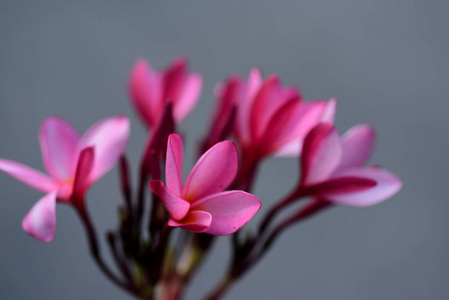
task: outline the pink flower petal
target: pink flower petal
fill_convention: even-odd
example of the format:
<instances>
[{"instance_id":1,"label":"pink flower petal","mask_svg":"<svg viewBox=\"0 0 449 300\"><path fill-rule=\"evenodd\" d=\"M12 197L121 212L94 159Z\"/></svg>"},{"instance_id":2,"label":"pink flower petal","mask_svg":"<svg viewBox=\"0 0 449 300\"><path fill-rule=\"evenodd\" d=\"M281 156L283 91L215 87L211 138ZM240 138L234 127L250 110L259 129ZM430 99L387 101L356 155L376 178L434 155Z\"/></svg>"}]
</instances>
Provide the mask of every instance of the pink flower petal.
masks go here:
<instances>
[{"instance_id":1,"label":"pink flower petal","mask_svg":"<svg viewBox=\"0 0 449 300\"><path fill-rule=\"evenodd\" d=\"M343 170L347 168L358 167L362 166L366 164L373 150L375 142L375 132L373 128L367 125L357 125L348 130L342 137L342 143L343 151L342 160L338 169L339 170Z\"/></svg>"},{"instance_id":2,"label":"pink flower petal","mask_svg":"<svg viewBox=\"0 0 449 300\"><path fill-rule=\"evenodd\" d=\"M164 91L162 101L163 103L167 103L169 101L173 102L175 107L179 100L184 88L186 77L186 68L187 70L186 62L183 58L179 58L174 60L170 66L164 72L162 81L164 86Z\"/></svg>"},{"instance_id":3,"label":"pink flower petal","mask_svg":"<svg viewBox=\"0 0 449 300\"><path fill-rule=\"evenodd\" d=\"M78 146L80 150L88 146L95 146L95 162L90 177L90 182L94 182L102 176L113 167L125 150L128 139L130 128L129 120L123 116L115 117L104 119L96 123L88 129L81 139Z\"/></svg>"},{"instance_id":4,"label":"pink flower petal","mask_svg":"<svg viewBox=\"0 0 449 300\"><path fill-rule=\"evenodd\" d=\"M326 200L342 205L353 206L367 206L376 204L385 200L392 196L399 191L402 186L401 180L393 174L383 169L375 167L367 167L363 168L354 168L345 170L335 175L339 177L348 176L367 178L376 181L377 185L370 189L363 191L342 195L326 195Z\"/></svg>"},{"instance_id":5,"label":"pink flower petal","mask_svg":"<svg viewBox=\"0 0 449 300\"><path fill-rule=\"evenodd\" d=\"M219 100L218 107L214 113L213 118L211 124L211 128L208 140L209 143L214 143L210 145L212 145L219 141L222 136L223 136L223 132L227 132L232 131L233 128L237 128L237 126L234 126L235 122L235 118L233 115L233 113L235 117L235 113L236 106L240 103L243 87L242 79L236 76L233 76L226 81L226 83L221 86L216 88L218 90L216 93ZM234 122L231 122L230 118L233 118Z\"/></svg>"},{"instance_id":6,"label":"pink flower petal","mask_svg":"<svg viewBox=\"0 0 449 300\"><path fill-rule=\"evenodd\" d=\"M73 193L75 197L75 200L81 200L83 197L91 182L89 182L90 174L92 170L94 163L94 147L90 146L83 149L80 153L78 160L77 168L74 181L73 188ZM83 203L78 203L81 204Z\"/></svg>"},{"instance_id":7,"label":"pink flower petal","mask_svg":"<svg viewBox=\"0 0 449 300\"><path fill-rule=\"evenodd\" d=\"M229 141L223 141L215 145L204 154L201 157L193 168L188 177L183 188L183 198L190 202L195 200L224 190L231 184L237 174L238 166L238 155L237 150L233 142Z\"/></svg>"},{"instance_id":8,"label":"pink flower petal","mask_svg":"<svg viewBox=\"0 0 449 300\"><path fill-rule=\"evenodd\" d=\"M51 192L39 200L31 209L25 217L22 222L22 226L23 230L35 238L44 242L49 242L53 240L55 234L56 220L56 192Z\"/></svg>"},{"instance_id":9,"label":"pink flower petal","mask_svg":"<svg viewBox=\"0 0 449 300\"><path fill-rule=\"evenodd\" d=\"M321 198L326 198L321 195L335 195L348 194L367 190L372 188L376 186L377 182L369 178L345 176L345 177L332 178L325 181L324 182L309 186L302 192L308 195L317 195Z\"/></svg>"},{"instance_id":10,"label":"pink flower petal","mask_svg":"<svg viewBox=\"0 0 449 300\"><path fill-rule=\"evenodd\" d=\"M319 118L326 106L324 101L310 101L308 102L301 102L295 116L293 117L290 125L284 130L284 134L278 138L280 146L278 146L278 150L276 151L275 156L298 156L301 154L304 138L313 127L319 122Z\"/></svg>"},{"instance_id":11,"label":"pink flower petal","mask_svg":"<svg viewBox=\"0 0 449 300\"><path fill-rule=\"evenodd\" d=\"M151 69L151 67L147 61L140 59L135 64L131 72L129 84L129 88L132 102L138 114L148 127L155 127L158 121L158 117L161 113L164 106L161 102L161 78L159 74Z\"/></svg>"},{"instance_id":12,"label":"pink flower petal","mask_svg":"<svg viewBox=\"0 0 449 300\"><path fill-rule=\"evenodd\" d=\"M176 220L180 220L186 217L190 207L190 203L183 199L177 196L164 185L161 181L157 180L152 180L149 184L152 191L161 199L170 215L172 219Z\"/></svg>"},{"instance_id":13,"label":"pink flower petal","mask_svg":"<svg viewBox=\"0 0 449 300\"><path fill-rule=\"evenodd\" d=\"M58 188L58 183L48 176L36 170L29 167L13 161L2 159L0 159L0 170L20 181L28 185L33 188L47 193L54 190Z\"/></svg>"},{"instance_id":14,"label":"pink flower petal","mask_svg":"<svg viewBox=\"0 0 449 300\"><path fill-rule=\"evenodd\" d=\"M282 137L286 135L286 131L291 131L290 124L296 121L295 115L300 103L300 98L293 98L288 101L274 113L267 125L266 129L259 142L260 151L262 151L263 155L267 155L272 153L276 151L281 146L283 142Z\"/></svg>"},{"instance_id":15,"label":"pink flower petal","mask_svg":"<svg viewBox=\"0 0 449 300\"><path fill-rule=\"evenodd\" d=\"M248 104L251 106L254 99L257 93L262 85L263 81L262 76L260 69L256 68L252 68L250 72L248 79L247 86L247 90L246 97L248 98L249 102Z\"/></svg>"},{"instance_id":16,"label":"pink flower petal","mask_svg":"<svg viewBox=\"0 0 449 300\"><path fill-rule=\"evenodd\" d=\"M183 89L175 106L174 107L174 118L178 123L182 121L191 111L197 102L199 100L202 88L202 77L199 73L195 73L188 76L185 80Z\"/></svg>"},{"instance_id":17,"label":"pink flower petal","mask_svg":"<svg viewBox=\"0 0 449 300\"><path fill-rule=\"evenodd\" d=\"M73 177L75 167L74 162L76 158L76 148L79 138L78 134L72 126L64 120L57 117L48 117L42 124L39 131L39 138L45 167L51 176L61 181L71 180Z\"/></svg>"},{"instance_id":18,"label":"pink flower petal","mask_svg":"<svg viewBox=\"0 0 449 300\"><path fill-rule=\"evenodd\" d=\"M339 135L333 127L332 124L326 123L321 123L314 127L305 138L301 160L301 167L302 185L309 185L321 182L329 178L334 171L338 166L340 162L342 154L342 149Z\"/></svg>"},{"instance_id":19,"label":"pink flower petal","mask_svg":"<svg viewBox=\"0 0 449 300\"><path fill-rule=\"evenodd\" d=\"M201 233L206 232L209 228L212 221L212 217L209 213L202 211L191 211L182 221L178 221L171 219L169 220L168 225L174 227L180 227L187 230L197 233Z\"/></svg>"},{"instance_id":20,"label":"pink flower petal","mask_svg":"<svg viewBox=\"0 0 449 300\"><path fill-rule=\"evenodd\" d=\"M324 122L333 124L335 119L335 116L337 101L335 98L331 98L327 103L324 109L321 114L320 119L319 121L324 123Z\"/></svg>"},{"instance_id":21,"label":"pink flower petal","mask_svg":"<svg viewBox=\"0 0 449 300\"><path fill-rule=\"evenodd\" d=\"M203 198L192 204L192 209L195 209L205 211L212 215L212 222L207 233L214 235L228 235L234 233L248 222L255 214L261 206L260 200L248 193L241 191L228 191L211 195L207 197Z\"/></svg>"},{"instance_id":22,"label":"pink flower petal","mask_svg":"<svg viewBox=\"0 0 449 300\"><path fill-rule=\"evenodd\" d=\"M250 112L252 108L254 100L259 90L262 85L262 76L260 70L254 67L250 72L248 80L246 84L246 92L241 91L235 101L238 106L236 122L235 130L237 139L242 140L248 140L250 136L250 130L249 126L250 116ZM244 85L243 81L241 79L239 83L241 90Z\"/></svg>"},{"instance_id":23,"label":"pink flower petal","mask_svg":"<svg viewBox=\"0 0 449 300\"><path fill-rule=\"evenodd\" d=\"M168 139L167 147L166 162L166 167L165 172L167 188L172 191L175 195L179 197L181 196L182 182L182 172L183 150L183 145L181 137L177 134L171 134Z\"/></svg>"},{"instance_id":24,"label":"pink flower petal","mask_svg":"<svg viewBox=\"0 0 449 300\"><path fill-rule=\"evenodd\" d=\"M285 100L282 96L282 90L277 76L272 75L265 81L259 90L256 96L252 105L251 110L249 117L250 125L250 131L252 139L256 139L260 137L263 133L266 127L268 122L274 113L276 113L277 109L283 105Z\"/></svg>"}]
</instances>

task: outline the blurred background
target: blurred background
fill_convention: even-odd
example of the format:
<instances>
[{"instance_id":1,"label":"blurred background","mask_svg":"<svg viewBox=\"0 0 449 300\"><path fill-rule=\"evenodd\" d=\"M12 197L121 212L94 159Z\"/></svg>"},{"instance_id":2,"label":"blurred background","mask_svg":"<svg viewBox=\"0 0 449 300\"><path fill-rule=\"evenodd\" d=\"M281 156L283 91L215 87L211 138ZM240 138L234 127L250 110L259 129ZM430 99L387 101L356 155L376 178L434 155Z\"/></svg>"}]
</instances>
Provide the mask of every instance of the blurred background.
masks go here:
<instances>
[{"instance_id":1,"label":"blurred background","mask_svg":"<svg viewBox=\"0 0 449 300\"><path fill-rule=\"evenodd\" d=\"M127 152L135 174L147 133L129 105L127 82L130 69L137 58L146 56L156 68L164 67L176 56L182 55L189 59L191 69L203 73L204 86L200 102L180 128L187 136L185 172L194 164L194 147L208 125L210 112L214 105L213 86L232 73L248 74L250 67L259 66L267 74L278 73L284 85L299 85L306 99L325 99L336 97L339 101L336 124L341 133L357 123L369 123L377 129L378 143L372 162L379 163L403 179L404 189L395 197L379 205L363 209L337 207L287 231L261 263L233 287L225 299L328 299L349 300L408 299L449 299L449 203L445 189L449 166L447 158L448 135L449 25L447 1L376 0L230 1L2 1L0 7L0 156L43 170L37 136L39 125L47 115L58 115L70 121L82 132L100 118L120 114L127 114L132 119L132 133ZM0 178L1 201L0 220L0 299L132 299L107 281L90 258L83 230L77 216L70 207L58 205L56 239L48 244L38 242L21 231L21 219L42 194L1 173ZM297 160L291 159L269 159L262 165L254 192L264 203L260 214L246 226L254 226L272 202L291 189L298 175ZM121 201L117 184L117 169L115 168L92 187L88 195L88 204L100 233L116 226L116 207ZM229 259L229 238L220 239L187 292L187 299L199 299L219 280Z\"/></svg>"}]
</instances>

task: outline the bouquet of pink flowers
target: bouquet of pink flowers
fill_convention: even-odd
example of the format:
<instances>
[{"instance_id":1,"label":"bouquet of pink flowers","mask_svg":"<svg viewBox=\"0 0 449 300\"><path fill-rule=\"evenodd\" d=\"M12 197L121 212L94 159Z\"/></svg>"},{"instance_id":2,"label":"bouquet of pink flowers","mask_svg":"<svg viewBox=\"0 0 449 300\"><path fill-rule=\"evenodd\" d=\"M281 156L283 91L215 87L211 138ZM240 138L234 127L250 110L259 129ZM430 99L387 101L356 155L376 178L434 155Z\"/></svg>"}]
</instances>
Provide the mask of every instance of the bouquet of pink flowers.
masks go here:
<instances>
[{"instance_id":1,"label":"bouquet of pink flowers","mask_svg":"<svg viewBox=\"0 0 449 300\"><path fill-rule=\"evenodd\" d=\"M45 194L28 212L22 222L23 230L38 240L49 242L54 239L56 222L56 202L68 204L78 213L85 228L91 253L98 266L111 281L139 299L181 299L185 290L217 236L232 235L232 252L229 266L218 285L206 294L205 299L220 299L231 285L261 260L282 232L291 226L335 205L368 206L384 201L398 192L402 184L395 175L376 165L367 165L375 143L374 129L367 125L356 125L340 137L333 124L337 102L333 99L326 101L304 101L297 88L283 87L275 74L264 79L258 69L251 70L247 80L237 76L231 76L216 88L217 107L211 119L208 131L198 145L198 160L184 181L182 176L183 154L183 140L176 128L195 106L202 89L202 76L197 73L189 73L184 59L178 59L162 72L155 71L145 60L138 60L131 72L129 88L131 102L149 132L139 168L137 186L133 185L125 152L130 130L129 120L124 116L110 117L97 122L81 136L70 124L58 117L47 117L39 131L39 138L46 174L13 161L0 158L0 170ZM104 261L95 228L86 205L86 193L90 186L112 168L116 163L119 167L120 185L124 201L120 208L118 228L107 233L107 241L119 273L113 271ZM280 156L299 157L298 171L300 178L295 186L271 207L262 209L265 214L256 230L249 231L244 226L261 208L262 204L256 195L251 194L259 166L264 159ZM305 202L301 207L292 209L291 203ZM279 218L279 212L290 211L288 217ZM176 230L180 231L178 235L171 234Z\"/></svg>"}]
</instances>

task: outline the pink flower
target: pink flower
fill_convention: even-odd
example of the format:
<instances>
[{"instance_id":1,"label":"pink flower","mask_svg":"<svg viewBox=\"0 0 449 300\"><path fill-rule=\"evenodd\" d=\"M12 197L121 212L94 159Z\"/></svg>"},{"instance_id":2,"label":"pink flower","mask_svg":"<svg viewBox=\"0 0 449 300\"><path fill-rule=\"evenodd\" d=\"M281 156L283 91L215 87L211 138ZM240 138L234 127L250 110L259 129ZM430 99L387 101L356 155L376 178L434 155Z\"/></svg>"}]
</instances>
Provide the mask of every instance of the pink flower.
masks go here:
<instances>
[{"instance_id":1,"label":"pink flower","mask_svg":"<svg viewBox=\"0 0 449 300\"><path fill-rule=\"evenodd\" d=\"M77 207L84 205L81 201L89 186L110 170L124 152L127 143L129 132L129 122L126 117L121 116L101 120L88 129L81 138L75 129L65 121L56 117L49 117L42 124L39 133L39 137L44 165L49 175L10 160L0 159L0 170L30 186L48 194L37 202L23 220L22 227L27 233L42 241L49 242L54 238L56 221L55 207L57 200L68 203Z\"/></svg>"},{"instance_id":2,"label":"pink flower","mask_svg":"<svg viewBox=\"0 0 449 300\"><path fill-rule=\"evenodd\" d=\"M375 204L385 200L398 192L402 185L401 180L391 173L379 167L365 165L371 154L375 140L375 134L373 129L366 125L359 125L351 128L341 139L331 123L322 123L312 129L305 139L301 160L302 174L300 189L308 195L313 195L320 199L324 199L333 203L350 206L366 206Z\"/></svg>"},{"instance_id":3,"label":"pink flower","mask_svg":"<svg viewBox=\"0 0 449 300\"><path fill-rule=\"evenodd\" d=\"M188 74L187 65L185 59L177 59L165 70L161 74L154 70L146 60L140 59L135 64L131 72L129 86L131 101L140 117L148 127L155 127L159 121L168 102L173 102L173 112L175 121L179 123L185 118L192 109L199 98L202 87L202 76L197 73Z\"/></svg>"},{"instance_id":4,"label":"pink flower","mask_svg":"<svg viewBox=\"0 0 449 300\"><path fill-rule=\"evenodd\" d=\"M178 226L193 232L204 232L214 235L230 235L246 224L258 210L261 206L260 200L248 193L241 191L224 191L235 178L238 168L238 157L235 145L230 141L225 141L218 143L208 150L198 161L190 173L183 186L182 181L182 166L183 146L181 138L178 134L171 134L168 140L166 162L166 186L160 180L153 180L149 183L151 189L163 202L170 216L169 225L174 227Z\"/></svg>"},{"instance_id":5,"label":"pink flower","mask_svg":"<svg viewBox=\"0 0 449 300\"><path fill-rule=\"evenodd\" d=\"M272 74L263 82L260 70L252 68L247 82L236 76L231 77L224 85L218 88L219 106L215 115L214 124L218 127L223 126L227 117L231 113L233 105L237 105L237 114L235 120L234 133L239 145L245 153L249 153L253 156L263 157L271 154L291 156L299 156L303 139L307 133L320 119L326 107L326 101L318 101L302 102L300 93L293 87L283 88L277 76ZM333 113L332 108L329 113ZM219 127L216 131L220 131Z\"/></svg>"}]
</instances>

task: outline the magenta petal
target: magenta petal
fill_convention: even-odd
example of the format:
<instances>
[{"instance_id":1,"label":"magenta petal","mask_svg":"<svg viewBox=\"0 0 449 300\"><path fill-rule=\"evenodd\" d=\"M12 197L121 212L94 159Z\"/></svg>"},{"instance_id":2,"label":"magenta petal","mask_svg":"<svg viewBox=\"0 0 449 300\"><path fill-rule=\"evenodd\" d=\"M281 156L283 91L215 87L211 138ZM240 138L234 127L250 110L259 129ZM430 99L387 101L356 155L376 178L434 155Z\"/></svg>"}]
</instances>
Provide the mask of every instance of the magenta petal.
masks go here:
<instances>
[{"instance_id":1,"label":"magenta petal","mask_svg":"<svg viewBox=\"0 0 449 300\"><path fill-rule=\"evenodd\" d=\"M300 99L296 97L291 99L288 101L274 113L272 117L268 123L264 133L263 134L260 139L260 146L264 156L276 151L281 146L283 142L282 137L286 135L291 129L290 124L296 121L294 117L300 103Z\"/></svg>"},{"instance_id":2,"label":"magenta petal","mask_svg":"<svg viewBox=\"0 0 449 300\"><path fill-rule=\"evenodd\" d=\"M256 139L262 135L266 127L268 122L274 113L276 113L277 109L284 104L285 98L282 97L282 89L277 76L272 75L264 82L258 92L253 101L249 117L250 125L250 133L253 139Z\"/></svg>"},{"instance_id":3,"label":"magenta petal","mask_svg":"<svg viewBox=\"0 0 449 300\"><path fill-rule=\"evenodd\" d=\"M320 116L325 108L326 106L324 101L310 101L308 102L301 102L295 116L292 119L291 125L284 131L284 135L279 137L279 143L281 145L274 155L276 156L300 156L304 139L308 133L319 121Z\"/></svg>"},{"instance_id":4,"label":"magenta petal","mask_svg":"<svg viewBox=\"0 0 449 300\"><path fill-rule=\"evenodd\" d=\"M73 179L73 177L75 166L74 162L76 158L76 148L79 138L78 134L72 126L64 120L57 117L48 117L42 124L39 131L39 137L44 164L47 170L53 177L63 181Z\"/></svg>"},{"instance_id":5,"label":"magenta petal","mask_svg":"<svg viewBox=\"0 0 449 300\"><path fill-rule=\"evenodd\" d=\"M345 170L335 175L335 176L342 177L350 176L367 178L375 181L377 185L370 189L363 191L342 195L326 195L326 200L342 205L353 206L367 206L376 204L385 200L392 196L399 191L402 186L401 180L393 174L383 169L375 167L366 167L364 168L354 168Z\"/></svg>"},{"instance_id":6,"label":"magenta petal","mask_svg":"<svg viewBox=\"0 0 449 300\"><path fill-rule=\"evenodd\" d=\"M362 125L355 126L350 129L343 135L342 140L343 153L341 162L338 170L343 170L347 168L358 167L365 165L369 159L374 147L375 141L375 132L373 128L367 125Z\"/></svg>"},{"instance_id":7,"label":"magenta petal","mask_svg":"<svg viewBox=\"0 0 449 300\"><path fill-rule=\"evenodd\" d=\"M182 172L183 150L183 145L181 137L177 134L171 134L168 139L167 147L166 162L166 168L165 172L167 188L179 197L181 196L182 180Z\"/></svg>"},{"instance_id":8,"label":"magenta petal","mask_svg":"<svg viewBox=\"0 0 449 300\"><path fill-rule=\"evenodd\" d=\"M45 242L49 242L53 240L55 234L56 220L56 192L51 192L39 200L31 209L25 217L22 222L22 226L23 230L29 234L37 239Z\"/></svg>"},{"instance_id":9,"label":"magenta petal","mask_svg":"<svg viewBox=\"0 0 449 300\"><path fill-rule=\"evenodd\" d=\"M248 79L247 86L246 97L250 100L249 104L252 105L252 101L255 97L262 84L262 75L260 69L256 68L252 68L250 72Z\"/></svg>"},{"instance_id":10,"label":"magenta petal","mask_svg":"<svg viewBox=\"0 0 449 300\"><path fill-rule=\"evenodd\" d=\"M262 75L259 69L253 68L250 72L248 80L246 84L246 92L242 91L238 94L236 94L236 98L235 103L238 105L235 130L237 138L241 140L248 140L250 135L249 119L254 100L262 84ZM239 80L239 91L243 88L244 84L242 80Z\"/></svg>"},{"instance_id":11,"label":"magenta petal","mask_svg":"<svg viewBox=\"0 0 449 300\"><path fill-rule=\"evenodd\" d=\"M230 185L236 176L238 168L238 155L237 150L233 142L229 141L223 141L215 145L204 154L201 157L191 171L183 187L183 198L191 202L194 200L222 191Z\"/></svg>"},{"instance_id":12,"label":"magenta petal","mask_svg":"<svg viewBox=\"0 0 449 300\"><path fill-rule=\"evenodd\" d=\"M342 154L342 149L339 135L330 123L321 123L314 127L305 138L301 160L302 173L301 173L303 185L309 185L321 182L329 178L334 171L338 166L340 162Z\"/></svg>"},{"instance_id":13,"label":"magenta petal","mask_svg":"<svg viewBox=\"0 0 449 300\"><path fill-rule=\"evenodd\" d=\"M80 200L91 183L89 180L91 171L93 167L94 161L94 147L91 146L86 148L81 151L78 159L77 168L74 181L73 189L73 193L76 199Z\"/></svg>"},{"instance_id":14,"label":"magenta petal","mask_svg":"<svg viewBox=\"0 0 449 300\"><path fill-rule=\"evenodd\" d=\"M163 75L163 82L164 88L163 99L163 103L170 101L174 103L177 103L184 88L186 77L186 70L187 68L185 59L179 58L172 62L170 66L166 69Z\"/></svg>"},{"instance_id":15,"label":"magenta petal","mask_svg":"<svg viewBox=\"0 0 449 300\"><path fill-rule=\"evenodd\" d=\"M335 195L348 194L367 190L376 186L377 182L369 178L357 177L346 176L344 177L332 178L320 183L310 186L303 192L308 195L316 195L320 196L325 195Z\"/></svg>"},{"instance_id":16,"label":"magenta petal","mask_svg":"<svg viewBox=\"0 0 449 300\"><path fill-rule=\"evenodd\" d=\"M246 224L255 214L261 208L261 201L253 195L242 191L228 191L211 195L207 197L203 198L192 204L192 209L195 209L205 211L212 215L212 222L207 233L214 235L228 235L233 233Z\"/></svg>"},{"instance_id":17,"label":"magenta petal","mask_svg":"<svg viewBox=\"0 0 449 300\"><path fill-rule=\"evenodd\" d=\"M184 86L177 102L174 108L174 116L175 120L179 123L188 115L195 105L199 99L201 93L202 87L202 75L195 73L190 75L185 79Z\"/></svg>"},{"instance_id":18,"label":"magenta petal","mask_svg":"<svg viewBox=\"0 0 449 300\"><path fill-rule=\"evenodd\" d=\"M211 129L208 141L215 143L220 140L224 131L226 131L230 119L234 113L236 106L241 104L240 102L242 94L242 88L243 86L242 79L237 76L233 76L226 81L226 83L216 88L216 95L219 100L218 106L213 116ZM236 126L231 126L234 124L231 124L230 130L234 128L239 128L240 125ZM234 117L235 123L237 119Z\"/></svg>"},{"instance_id":19,"label":"magenta petal","mask_svg":"<svg viewBox=\"0 0 449 300\"><path fill-rule=\"evenodd\" d=\"M163 109L163 103L161 103L161 80L160 75L152 70L148 62L142 59L136 62L131 72L129 84L129 88L131 96L131 100L138 114L147 125L149 127L154 127L158 120L158 116Z\"/></svg>"},{"instance_id":20,"label":"magenta petal","mask_svg":"<svg viewBox=\"0 0 449 300\"><path fill-rule=\"evenodd\" d=\"M209 213L202 211L191 211L182 221L178 221L171 219L169 220L168 225L174 227L180 227L187 230L197 233L201 233L206 232L209 228L212 221L212 217Z\"/></svg>"},{"instance_id":21,"label":"magenta petal","mask_svg":"<svg viewBox=\"0 0 449 300\"><path fill-rule=\"evenodd\" d=\"M0 159L0 170L33 188L47 193L53 190L57 189L58 185L53 179L46 175L36 170L29 167L13 161L2 159Z\"/></svg>"},{"instance_id":22,"label":"magenta petal","mask_svg":"<svg viewBox=\"0 0 449 300\"><path fill-rule=\"evenodd\" d=\"M186 217L190 207L190 203L183 199L177 196L164 185L161 181L157 180L152 180L149 184L152 191L161 199L170 215L174 220L180 220Z\"/></svg>"},{"instance_id":23,"label":"magenta petal","mask_svg":"<svg viewBox=\"0 0 449 300\"><path fill-rule=\"evenodd\" d=\"M334 123L337 101L337 100L333 98L329 100L321 114L320 118L320 122Z\"/></svg>"},{"instance_id":24,"label":"magenta petal","mask_svg":"<svg viewBox=\"0 0 449 300\"><path fill-rule=\"evenodd\" d=\"M129 119L123 116L115 117L104 119L96 123L91 127L87 131L82 137L78 146L80 150L88 146L94 146L95 150L95 162L90 177L90 182L94 182L111 169L118 160L120 156L124 153L128 139L130 128Z\"/></svg>"}]
</instances>

